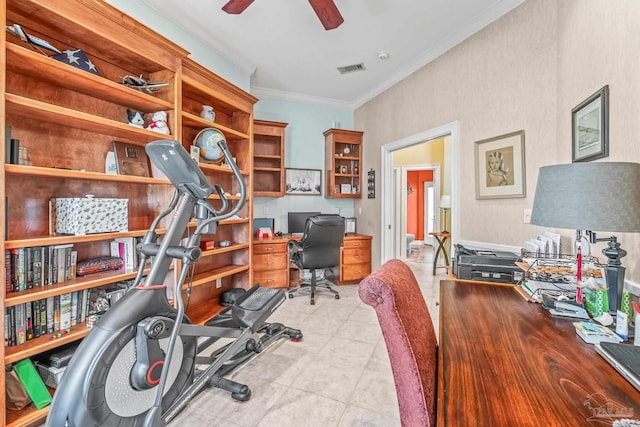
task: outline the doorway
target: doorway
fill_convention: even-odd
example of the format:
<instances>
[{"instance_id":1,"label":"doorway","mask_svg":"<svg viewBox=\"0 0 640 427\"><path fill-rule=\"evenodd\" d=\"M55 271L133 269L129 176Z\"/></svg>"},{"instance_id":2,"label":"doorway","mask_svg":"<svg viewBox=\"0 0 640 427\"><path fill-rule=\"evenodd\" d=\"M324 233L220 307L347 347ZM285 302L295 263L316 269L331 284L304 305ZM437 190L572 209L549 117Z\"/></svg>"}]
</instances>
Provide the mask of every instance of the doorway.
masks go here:
<instances>
[{"instance_id":1,"label":"doorway","mask_svg":"<svg viewBox=\"0 0 640 427\"><path fill-rule=\"evenodd\" d=\"M406 251L405 225L402 224L402 215L397 215L396 209L398 198L398 192L406 189L406 185L398 185L397 175L394 175L393 153L400 149L426 143L439 138L445 138L449 141L445 144L444 165L446 171L443 178L445 193L451 194L451 239L452 245L457 239L457 232L459 228L458 200L459 194L459 123L455 121L444 125L382 145L381 202L382 206L381 237L381 264L392 258L404 258ZM439 196L434 197L439 201Z\"/></svg>"},{"instance_id":2,"label":"doorway","mask_svg":"<svg viewBox=\"0 0 640 427\"><path fill-rule=\"evenodd\" d=\"M433 246L434 242L434 238L429 234L440 229L439 222L439 216L435 216L436 210L436 205L435 201L440 199L435 197L435 191L434 180L422 182L424 191L423 198L424 203L423 210L424 214L423 218L424 228L424 244Z\"/></svg>"},{"instance_id":3,"label":"doorway","mask_svg":"<svg viewBox=\"0 0 640 427\"><path fill-rule=\"evenodd\" d=\"M402 220L397 236L400 242L404 240L406 246L412 240L406 238L409 234L413 236L416 242L420 242L433 245L433 239L427 233L439 227L439 216L434 213L438 211L437 201L439 197L441 185L441 164L420 164L418 165L402 165L400 168L402 179L401 203L399 209ZM411 254L408 246L401 254ZM428 144L430 140L423 143Z\"/></svg>"}]
</instances>

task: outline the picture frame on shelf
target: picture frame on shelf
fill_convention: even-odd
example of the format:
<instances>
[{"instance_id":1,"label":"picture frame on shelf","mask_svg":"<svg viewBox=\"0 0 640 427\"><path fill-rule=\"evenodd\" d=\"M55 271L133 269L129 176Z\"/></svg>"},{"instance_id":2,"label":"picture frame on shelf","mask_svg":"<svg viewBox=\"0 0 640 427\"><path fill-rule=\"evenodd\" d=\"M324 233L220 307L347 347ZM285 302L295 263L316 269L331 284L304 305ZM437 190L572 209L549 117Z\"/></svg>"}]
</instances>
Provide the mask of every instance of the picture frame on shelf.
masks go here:
<instances>
[{"instance_id":1,"label":"picture frame on shelf","mask_svg":"<svg viewBox=\"0 0 640 427\"><path fill-rule=\"evenodd\" d=\"M309 169L287 168L285 170L285 195L321 195L322 181L322 171L318 169Z\"/></svg>"},{"instance_id":2,"label":"picture frame on shelf","mask_svg":"<svg viewBox=\"0 0 640 427\"><path fill-rule=\"evenodd\" d=\"M118 175L126 175L142 177L150 177L149 161L144 146L137 145L114 140L113 143L113 151L115 155Z\"/></svg>"},{"instance_id":3,"label":"picture frame on shelf","mask_svg":"<svg viewBox=\"0 0 640 427\"><path fill-rule=\"evenodd\" d=\"M352 188L351 184L341 184L341 193L344 194L352 194Z\"/></svg>"},{"instance_id":4,"label":"picture frame on shelf","mask_svg":"<svg viewBox=\"0 0 640 427\"><path fill-rule=\"evenodd\" d=\"M572 109L572 162L578 162L589 161L609 156L608 125L608 112L609 94L608 85L605 86L590 96L576 107Z\"/></svg>"},{"instance_id":5,"label":"picture frame on shelf","mask_svg":"<svg viewBox=\"0 0 640 427\"><path fill-rule=\"evenodd\" d=\"M526 196L525 175L525 144L524 130L517 131L475 142L476 195L476 199L520 198Z\"/></svg>"}]
</instances>

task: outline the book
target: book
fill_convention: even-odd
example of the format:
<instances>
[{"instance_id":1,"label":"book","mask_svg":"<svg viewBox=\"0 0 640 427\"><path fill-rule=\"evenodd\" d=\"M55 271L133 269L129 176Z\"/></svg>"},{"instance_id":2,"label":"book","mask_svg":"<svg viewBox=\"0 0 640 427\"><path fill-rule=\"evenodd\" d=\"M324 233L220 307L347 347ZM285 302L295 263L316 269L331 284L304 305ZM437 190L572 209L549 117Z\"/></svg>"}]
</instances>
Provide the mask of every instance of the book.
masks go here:
<instances>
[{"instance_id":1,"label":"book","mask_svg":"<svg viewBox=\"0 0 640 427\"><path fill-rule=\"evenodd\" d=\"M46 298L46 332L47 334L52 333L55 331L54 326L54 297L50 297Z\"/></svg>"},{"instance_id":2,"label":"book","mask_svg":"<svg viewBox=\"0 0 640 427\"><path fill-rule=\"evenodd\" d=\"M33 307L31 303L32 302L30 302L22 304L25 310L26 326L26 341L30 340L34 338L33 333Z\"/></svg>"},{"instance_id":3,"label":"book","mask_svg":"<svg viewBox=\"0 0 640 427\"><path fill-rule=\"evenodd\" d=\"M13 291L12 280L12 273L13 275L11 264L11 252L9 249L5 249L5 294L11 293Z\"/></svg>"},{"instance_id":4,"label":"book","mask_svg":"<svg viewBox=\"0 0 640 427\"><path fill-rule=\"evenodd\" d=\"M40 287L44 284L43 275L43 247L31 247L32 259L32 271L33 287Z\"/></svg>"},{"instance_id":5,"label":"book","mask_svg":"<svg viewBox=\"0 0 640 427\"><path fill-rule=\"evenodd\" d=\"M76 291L71 293L71 325L74 325L78 323L78 292Z\"/></svg>"},{"instance_id":6,"label":"book","mask_svg":"<svg viewBox=\"0 0 640 427\"><path fill-rule=\"evenodd\" d=\"M610 342L617 343L622 342L622 338L617 335L614 331L602 325L589 322L574 322L573 325L575 326L577 335L581 337L586 343L595 344L601 342Z\"/></svg>"},{"instance_id":7,"label":"book","mask_svg":"<svg viewBox=\"0 0 640 427\"><path fill-rule=\"evenodd\" d=\"M47 322L48 324L47 311L47 299L42 299L38 300L40 307L40 336L45 335L48 333Z\"/></svg>"},{"instance_id":8,"label":"book","mask_svg":"<svg viewBox=\"0 0 640 427\"><path fill-rule=\"evenodd\" d=\"M53 297L53 303L54 323L53 332L61 329L61 325L60 304L60 295L57 295Z\"/></svg>"},{"instance_id":9,"label":"book","mask_svg":"<svg viewBox=\"0 0 640 427\"><path fill-rule=\"evenodd\" d=\"M72 326L71 323L72 297L71 293L68 293L60 295L60 329L63 330L69 329Z\"/></svg>"},{"instance_id":10,"label":"book","mask_svg":"<svg viewBox=\"0 0 640 427\"><path fill-rule=\"evenodd\" d=\"M26 253L25 248L18 248L18 258L17 262L18 280L18 291L22 291L26 290Z\"/></svg>"},{"instance_id":11,"label":"book","mask_svg":"<svg viewBox=\"0 0 640 427\"><path fill-rule=\"evenodd\" d=\"M25 247L25 275L26 289L32 289L34 286L34 279L33 272L34 274L33 257L33 247Z\"/></svg>"},{"instance_id":12,"label":"book","mask_svg":"<svg viewBox=\"0 0 640 427\"><path fill-rule=\"evenodd\" d=\"M60 283L70 279L70 275L71 253L73 244L61 244L53 246L54 250L54 258L56 262L53 268L56 270L55 281L54 283Z\"/></svg>"},{"instance_id":13,"label":"book","mask_svg":"<svg viewBox=\"0 0 640 427\"><path fill-rule=\"evenodd\" d=\"M27 335L26 328L26 317L25 308L24 304L19 304L15 306L15 327L16 345L25 344Z\"/></svg>"},{"instance_id":14,"label":"book","mask_svg":"<svg viewBox=\"0 0 640 427\"><path fill-rule=\"evenodd\" d=\"M11 126L5 126L5 163L11 163L11 136L12 130Z\"/></svg>"}]
</instances>

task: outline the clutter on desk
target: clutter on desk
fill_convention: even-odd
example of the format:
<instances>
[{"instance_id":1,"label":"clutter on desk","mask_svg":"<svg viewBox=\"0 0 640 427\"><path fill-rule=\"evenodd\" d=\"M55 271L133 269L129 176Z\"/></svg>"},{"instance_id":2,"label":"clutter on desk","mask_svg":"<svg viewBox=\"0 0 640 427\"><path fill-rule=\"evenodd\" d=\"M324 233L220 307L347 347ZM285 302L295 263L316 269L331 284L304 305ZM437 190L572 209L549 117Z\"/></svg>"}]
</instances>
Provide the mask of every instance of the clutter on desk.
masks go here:
<instances>
[{"instance_id":1,"label":"clutter on desk","mask_svg":"<svg viewBox=\"0 0 640 427\"><path fill-rule=\"evenodd\" d=\"M575 326L577 335L581 337L586 342L592 344L603 342L609 342L618 343L623 341L623 339L610 329L604 326L589 322L584 321L580 322L575 322L574 325Z\"/></svg>"},{"instance_id":2,"label":"clutter on desk","mask_svg":"<svg viewBox=\"0 0 640 427\"><path fill-rule=\"evenodd\" d=\"M520 260L516 261L516 265L524 271L524 278L522 282L522 289L529 297L531 301L541 303L543 295L564 296L575 300L576 286L576 256L571 254L560 254L556 255L549 253L523 251ZM590 302L587 308L592 309L596 316L600 314L599 310L605 307L604 302L607 288L605 270L606 266L601 264L597 257L589 256L582 256L582 275L583 279L579 285L583 288ZM608 299L606 309L608 311Z\"/></svg>"},{"instance_id":3,"label":"clutter on desk","mask_svg":"<svg viewBox=\"0 0 640 427\"><path fill-rule=\"evenodd\" d=\"M573 301L566 301L556 300L553 308L550 308L549 311L552 315L556 316L573 318L584 319L590 319L590 317L586 310L582 305L577 303Z\"/></svg>"}]
</instances>

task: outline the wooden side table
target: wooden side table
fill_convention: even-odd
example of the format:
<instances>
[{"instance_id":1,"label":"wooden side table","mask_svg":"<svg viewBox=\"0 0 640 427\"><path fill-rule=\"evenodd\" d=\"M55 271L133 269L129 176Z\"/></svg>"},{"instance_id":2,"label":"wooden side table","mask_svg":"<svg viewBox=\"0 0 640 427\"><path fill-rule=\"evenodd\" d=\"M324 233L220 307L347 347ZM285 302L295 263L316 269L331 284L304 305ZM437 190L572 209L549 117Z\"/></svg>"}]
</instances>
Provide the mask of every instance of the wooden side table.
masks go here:
<instances>
[{"instance_id":1,"label":"wooden side table","mask_svg":"<svg viewBox=\"0 0 640 427\"><path fill-rule=\"evenodd\" d=\"M434 237L438 244L437 250L436 250L433 262L433 275L436 275L437 262L441 252L444 256L445 260L445 264L444 268L447 268L449 265L449 258L446 249L444 245L446 241L451 235L449 232L429 232L428 234Z\"/></svg>"}]
</instances>

